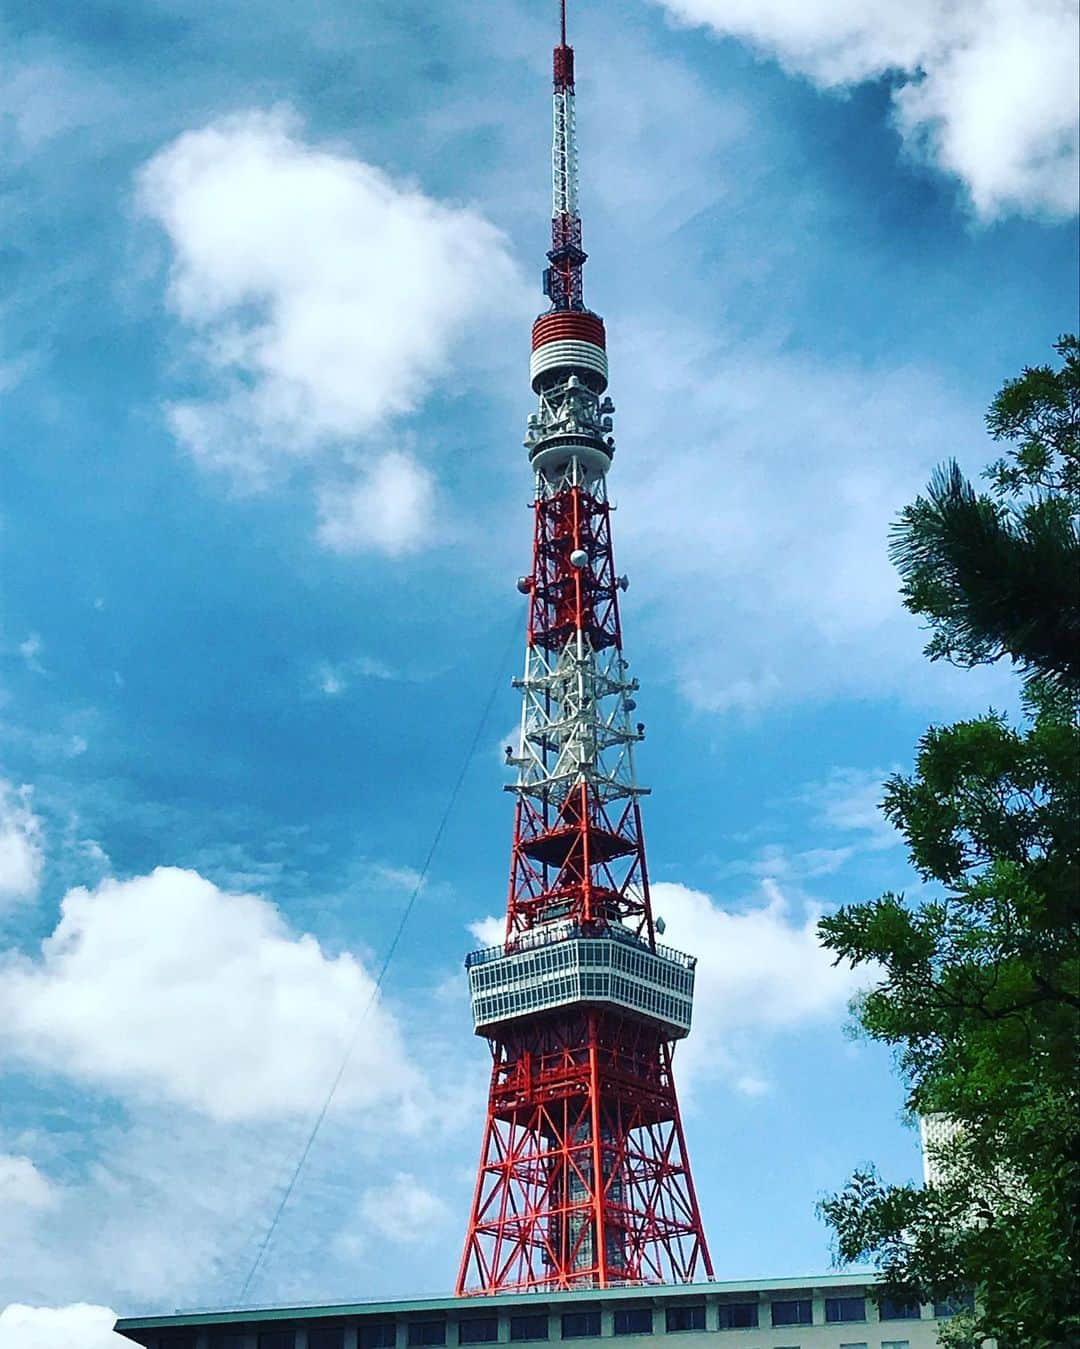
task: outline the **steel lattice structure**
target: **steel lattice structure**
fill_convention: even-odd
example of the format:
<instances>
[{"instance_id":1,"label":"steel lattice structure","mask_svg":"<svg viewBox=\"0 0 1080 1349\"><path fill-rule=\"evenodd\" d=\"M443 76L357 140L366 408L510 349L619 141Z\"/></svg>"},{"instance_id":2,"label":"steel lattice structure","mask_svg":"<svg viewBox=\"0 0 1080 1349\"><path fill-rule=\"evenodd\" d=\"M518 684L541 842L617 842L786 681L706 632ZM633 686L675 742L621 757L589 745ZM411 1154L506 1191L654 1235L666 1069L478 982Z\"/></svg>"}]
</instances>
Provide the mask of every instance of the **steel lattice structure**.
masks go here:
<instances>
[{"instance_id":1,"label":"steel lattice structure","mask_svg":"<svg viewBox=\"0 0 1080 1349\"><path fill-rule=\"evenodd\" d=\"M553 241L543 285L552 307L534 322L530 374L539 409L529 419L526 445L536 477L533 570L518 583L529 605L519 744L506 755L517 771L515 819L505 943L467 959L475 1027L490 1043L494 1060L487 1120L472 1211L459 1274L458 1293L545 1290L693 1280L713 1273L689 1167L672 1070L673 1044L689 1032L695 965L693 958L658 945L649 892L634 747L643 737L623 646L618 599L628 582L615 571L605 477L614 453L604 321L584 307L574 104L574 66L562 0L560 42L554 52Z\"/></svg>"}]
</instances>

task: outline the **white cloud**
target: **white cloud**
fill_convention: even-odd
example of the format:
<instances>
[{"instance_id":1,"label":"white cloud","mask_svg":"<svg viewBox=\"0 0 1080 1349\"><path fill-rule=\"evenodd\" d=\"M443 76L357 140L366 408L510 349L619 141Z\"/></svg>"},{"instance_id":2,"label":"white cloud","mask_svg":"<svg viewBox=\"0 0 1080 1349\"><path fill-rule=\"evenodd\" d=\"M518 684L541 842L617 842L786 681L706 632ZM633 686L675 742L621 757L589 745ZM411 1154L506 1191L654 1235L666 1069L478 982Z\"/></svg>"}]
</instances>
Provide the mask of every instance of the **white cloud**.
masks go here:
<instances>
[{"instance_id":1,"label":"white cloud","mask_svg":"<svg viewBox=\"0 0 1080 1349\"><path fill-rule=\"evenodd\" d=\"M112 1332L116 1318L115 1313L108 1308L82 1303L57 1308L35 1307L12 1303L0 1311L0 1349L126 1349L130 1349L131 1342Z\"/></svg>"},{"instance_id":2,"label":"white cloud","mask_svg":"<svg viewBox=\"0 0 1080 1349\"><path fill-rule=\"evenodd\" d=\"M722 875L735 875L748 874L775 881L808 879L836 873L854 855L855 849L849 846L834 848L816 848L793 851L780 843L771 843L764 846L755 857L732 863L722 869Z\"/></svg>"},{"instance_id":3,"label":"white cloud","mask_svg":"<svg viewBox=\"0 0 1080 1349\"><path fill-rule=\"evenodd\" d=\"M922 152L966 185L977 213L986 218L1017 211L1069 216L1077 211L1077 86L1080 45L1076 7L1071 0L918 0L902 5L885 0L660 0L675 17L743 40L826 89L841 89L886 76L894 76L893 103L896 124L909 146Z\"/></svg>"},{"instance_id":4,"label":"white cloud","mask_svg":"<svg viewBox=\"0 0 1080 1349\"><path fill-rule=\"evenodd\" d=\"M347 691L353 678L385 680L393 680L400 678L393 669L378 659L365 655L358 655L344 662L335 664L323 662L314 671L314 680L320 692L329 697L335 697Z\"/></svg>"},{"instance_id":5,"label":"white cloud","mask_svg":"<svg viewBox=\"0 0 1080 1349\"><path fill-rule=\"evenodd\" d=\"M44 673L43 667L38 659L43 649L43 642L39 634L35 632L30 634L25 640L18 645L18 651L28 669L35 673Z\"/></svg>"},{"instance_id":6,"label":"white cloud","mask_svg":"<svg viewBox=\"0 0 1080 1349\"><path fill-rule=\"evenodd\" d=\"M35 898L39 889L44 863L41 822L32 809L30 788L24 786L16 788L11 782L0 779L0 911L17 902Z\"/></svg>"},{"instance_id":7,"label":"white cloud","mask_svg":"<svg viewBox=\"0 0 1080 1349\"><path fill-rule=\"evenodd\" d=\"M328 956L310 934L294 935L272 903L253 895L226 893L194 872L161 867L149 875L126 881L104 880L95 890L73 889L64 898L59 925L43 943L38 961L11 954L0 968L0 1045L27 1061L83 1081L153 1099L171 1100L220 1120L312 1113L320 1106L373 992L372 978L352 955ZM377 1001L368 1012L339 1096L357 1107L409 1110L417 1081L393 1017Z\"/></svg>"},{"instance_id":8,"label":"white cloud","mask_svg":"<svg viewBox=\"0 0 1080 1349\"><path fill-rule=\"evenodd\" d=\"M361 470L357 478L349 483L326 485L318 492L318 539L329 550L346 555L373 551L396 557L415 552L437 541L434 512L435 488L433 475L407 453L392 451L381 455Z\"/></svg>"},{"instance_id":9,"label":"white cloud","mask_svg":"<svg viewBox=\"0 0 1080 1349\"><path fill-rule=\"evenodd\" d=\"M58 1201L56 1190L47 1178L37 1168L28 1156L0 1153L0 1214L16 1207L32 1211L44 1211L55 1207Z\"/></svg>"},{"instance_id":10,"label":"white cloud","mask_svg":"<svg viewBox=\"0 0 1080 1349\"><path fill-rule=\"evenodd\" d=\"M729 912L708 895L678 883L658 882L651 887L654 911L666 921L665 943L698 956L693 1028L689 1038L679 1049L680 1081L730 1076L742 1093L759 1094L769 1086L746 1059L755 1055L767 1037L840 1018L853 993L868 982L868 973L833 964L833 956L819 944L816 932L819 912L809 905L799 917L774 881L764 880L760 886L761 901L748 908Z\"/></svg>"},{"instance_id":11,"label":"white cloud","mask_svg":"<svg viewBox=\"0 0 1080 1349\"><path fill-rule=\"evenodd\" d=\"M170 414L174 433L197 458L258 484L275 464L355 442L416 409L438 379L476 363L475 333L528 305L504 236L473 208L436 202L417 188L343 152L306 143L291 112L281 110L238 114L179 137L144 166L137 183L140 210L166 230L174 254L167 298L174 312L192 331L204 371L214 387L211 397L175 403ZM324 502L323 539L341 552L372 548L400 553L418 545L431 499L427 473L403 456L383 454L362 470L354 504Z\"/></svg>"},{"instance_id":12,"label":"white cloud","mask_svg":"<svg viewBox=\"0 0 1080 1349\"><path fill-rule=\"evenodd\" d=\"M327 666L322 666L318 672L317 677L318 686L321 692L329 697L335 697L344 692L347 686L340 674L334 668Z\"/></svg>"},{"instance_id":13,"label":"white cloud","mask_svg":"<svg viewBox=\"0 0 1080 1349\"><path fill-rule=\"evenodd\" d=\"M437 1237L437 1228L451 1216L444 1201L429 1190L412 1174L399 1172L385 1185L369 1189L362 1196L359 1207L360 1216L364 1225L380 1236L397 1243L415 1244Z\"/></svg>"},{"instance_id":14,"label":"white cloud","mask_svg":"<svg viewBox=\"0 0 1080 1349\"><path fill-rule=\"evenodd\" d=\"M615 391L623 422L634 429L633 459L612 473L612 491L620 506L620 562L627 565L633 589L629 601L667 645L669 668L687 697L701 709L756 711L771 704L838 696L896 696L938 704L950 686L968 703L1003 672L961 672L924 661L917 625L899 603L897 577L886 553L890 522L916 496L947 445L961 460L983 454L981 418L946 395L928 371L833 365L716 337L692 327L666 328L659 315L623 318ZM657 346L666 353L662 371L654 360ZM679 443L677 464L667 450Z\"/></svg>"},{"instance_id":15,"label":"white cloud","mask_svg":"<svg viewBox=\"0 0 1080 1349\"><path fill-rule=\"evenodd\" d=\"M468 930L481 948L491 947L503 944L506 934L506 918L490 915L468 925Z\"/></svg>"}]
</instances>

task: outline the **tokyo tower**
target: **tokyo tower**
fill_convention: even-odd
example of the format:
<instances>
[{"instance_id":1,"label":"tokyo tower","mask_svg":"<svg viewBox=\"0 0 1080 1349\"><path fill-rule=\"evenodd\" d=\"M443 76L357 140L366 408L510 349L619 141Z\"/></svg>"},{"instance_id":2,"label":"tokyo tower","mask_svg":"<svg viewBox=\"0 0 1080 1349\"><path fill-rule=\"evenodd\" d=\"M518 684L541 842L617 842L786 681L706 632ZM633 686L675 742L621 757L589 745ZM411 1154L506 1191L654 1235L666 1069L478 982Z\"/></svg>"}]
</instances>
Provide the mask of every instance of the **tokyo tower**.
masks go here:
<instances>
[{"instance_id":1,"label":"tokyo tower","mask_svg":"<svg viewBox=\"0 0 1080 1349\"><path fill-rule=\"evenodd\" d=\"M629 677L619 616L619 596L628 583L614 568L606 477L614 452L604 322L584 305L574 102L574 54L566 39L565 0L561 0L561 34L554 52L553 219L544 288L551 307L533 323L530 377L539 407L529 418L525 445L535 477L533 562L518 587L529 599L519 744L506 755L518 774L505 943L466 960L476 1033L490 1041L493 1069L479 1171L457 1287L458 1294L585 1288L690 1281L713 1274L691 1175L672 1071L672 1048L690 1029L695 959L658 944L648 882L634 750L645 729L634 717L637 680Z\"/></svg>"}]
</instances>

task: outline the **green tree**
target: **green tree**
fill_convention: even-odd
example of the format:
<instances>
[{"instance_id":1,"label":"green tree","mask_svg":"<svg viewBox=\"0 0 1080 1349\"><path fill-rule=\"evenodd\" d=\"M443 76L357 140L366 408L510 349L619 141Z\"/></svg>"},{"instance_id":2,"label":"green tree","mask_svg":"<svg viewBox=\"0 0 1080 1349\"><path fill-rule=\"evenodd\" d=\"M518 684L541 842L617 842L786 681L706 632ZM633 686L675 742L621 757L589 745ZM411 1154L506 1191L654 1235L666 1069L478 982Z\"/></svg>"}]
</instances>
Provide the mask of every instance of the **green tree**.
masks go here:
<instances>
[{"instance_id":1,"label":"green tree","mask_svg":"<svg viewBox=\"0 0 1080 1349\"><path fill-rule=\"evenodd\" d=\"M978 497L953 467L936 476L927 495L905 511L892 541L906 605L929 619L934 632L927 654L971 664L1010 657L1025 677L1024 720L1018 727L997 713L926 732L912 773L887 782L882 810L907 842L912 864L927 888L916 901L896 893L843 908L820 922L821 940L838 958L873 971L874 985L852 1007L860 1033L893 1046L911 1115L944 1114L958 1129L937 1159L942 1178L929 1186L889 1185L870 1168L820 1206L833 1231L839 1260L873 1260L892 1294L942 1302L974 1289L977 1309L955 1318L943 1336L956 1344L993 1336L1007 1349L1080 1344L1080 1294L1075 1276L1080 1202L1080 1104L1075 1064L1080 1020L1080 732L1078 726L1080 600L1076 520L1080 494L1078 343L1065 337L1056 345L1065 369L1032 368L1003 388L987 416L991 434L1016 444L989 472L993 497Z\"/></svg>"},{"instance_id":2,"label":"green tree","mask_svg":"<svg viewBox=\"0 0 1080 1349\"><path fill-rule=\"evenodd\" d=\"M978 494L953 461L936 472L926 493L904 511L894 531L890 553L902 579L901 593L908 609L929 619L933 635L926 650L931 659L945 658L969 666L1009 656L1024 674L1080 687L1080 535L1076 518L1080 504L1080 340L1066 334L1055 345L1062 367L1026 367L1020 378L1008 381L993 401L986 420L992 438L1013 443L1006 456L986 470L991 493Z\"/></svg>"}]
</instances>

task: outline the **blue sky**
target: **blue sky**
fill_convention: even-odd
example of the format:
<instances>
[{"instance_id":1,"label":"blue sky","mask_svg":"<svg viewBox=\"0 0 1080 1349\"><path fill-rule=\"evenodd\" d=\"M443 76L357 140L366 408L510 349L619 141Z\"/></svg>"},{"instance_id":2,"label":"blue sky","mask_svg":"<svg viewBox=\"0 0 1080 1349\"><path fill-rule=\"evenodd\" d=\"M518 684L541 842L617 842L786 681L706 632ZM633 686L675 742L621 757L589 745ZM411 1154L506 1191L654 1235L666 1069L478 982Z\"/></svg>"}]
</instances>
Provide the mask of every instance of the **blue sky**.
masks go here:
<instances>
[{"instance_id":1,"label":"blue sky","mask_svg":"<svg viewBox=\"0 0 1080 1349\"><path fill-rule=\"evenodd\" d=\"M135 1310L234 1301L381 963L490 696L496 694L426 884L313 1154L249 1295L262 1302L439 1292L452 1286L480 1138L487 1053L470 1035L461 957L504 903L511 815L498 752L517 716L510 678L521 660L530 481L520 441L530 404L526 347L546 241L551 5L161 0L71 5L7 0L0 10L0 154L4 161L0 386L0 1244L0 1346L50 1345L71 1304ZM640 758L655 897L674 943L701 955L696 1032L679 1053L691 1157L720 1278L824 1271L830 1252L813 1203L871 1157L896 1179L917 1173L917 1149L886 1054L844 1035L851 976L830 968L812 938L822 908L912 884L902 849L872 809L884 773L907 766L926 723L1013 702L1008 675L929 667L885 556L888 523L947 455L976 471L993 456L980 419L996 388L1076 322L1074 15L1056 0L856 6L702 0L610 6L574 5L589 301L607 320L619 449L611 477L618 562L632 578L623 616L649 734Z\"/></svg>"}]
</instances>

